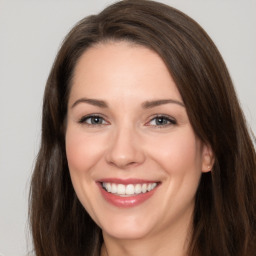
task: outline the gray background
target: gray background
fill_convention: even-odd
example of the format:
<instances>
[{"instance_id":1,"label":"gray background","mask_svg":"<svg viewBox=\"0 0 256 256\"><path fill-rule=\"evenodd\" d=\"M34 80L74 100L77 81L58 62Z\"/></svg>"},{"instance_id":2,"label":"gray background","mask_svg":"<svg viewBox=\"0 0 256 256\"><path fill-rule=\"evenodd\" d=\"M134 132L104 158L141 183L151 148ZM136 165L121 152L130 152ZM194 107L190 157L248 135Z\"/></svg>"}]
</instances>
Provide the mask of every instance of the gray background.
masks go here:
<instances>
[{"instance_id":1,"label":"gray background","mask_svg":"<svg viewBox=\"0 0 256 256\"><path fill-rule=\"evenodd\" d=\"M8 256L25 255L31 247L27 221L27 200L29 188L29 182L38 149L40 138L40 126L42 99L45 83L54 58L62 40L71 27L79 20L89 14L96 13L110 3L115 1L99 0L88 1L84 0L50 0L46 1L32 0L0 0L0 135L0 255ZM256 130L256 35L256 0L166 0L162 2L172 5L185 12L201 24L213 39L223 56L229 69L242 105L249 123L255 134Z\"/></svg>"}]
</instances>

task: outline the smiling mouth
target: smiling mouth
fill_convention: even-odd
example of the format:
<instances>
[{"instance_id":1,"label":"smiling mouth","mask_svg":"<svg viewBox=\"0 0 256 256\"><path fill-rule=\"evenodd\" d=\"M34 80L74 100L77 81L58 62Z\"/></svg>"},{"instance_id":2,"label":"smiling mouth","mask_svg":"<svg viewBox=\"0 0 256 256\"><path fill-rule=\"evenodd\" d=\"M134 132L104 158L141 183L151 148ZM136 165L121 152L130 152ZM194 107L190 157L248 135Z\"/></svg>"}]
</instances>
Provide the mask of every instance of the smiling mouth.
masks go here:
<instances>
[{"instance_id":1,"label":"smiling mouth","mask_svg":"<svg viewBox=\"0 0 256 256\"><path fill-rule=\"evenodd\" d=\"M126 184L121 184L106 182L101 182L101 185L103 189L109 193L122 197L137 196L135 195L145 194L151 191L156 188L159 184L158 182L150 183L134 184L130 184L124 185Z\"/></svg>"}]
</instances>

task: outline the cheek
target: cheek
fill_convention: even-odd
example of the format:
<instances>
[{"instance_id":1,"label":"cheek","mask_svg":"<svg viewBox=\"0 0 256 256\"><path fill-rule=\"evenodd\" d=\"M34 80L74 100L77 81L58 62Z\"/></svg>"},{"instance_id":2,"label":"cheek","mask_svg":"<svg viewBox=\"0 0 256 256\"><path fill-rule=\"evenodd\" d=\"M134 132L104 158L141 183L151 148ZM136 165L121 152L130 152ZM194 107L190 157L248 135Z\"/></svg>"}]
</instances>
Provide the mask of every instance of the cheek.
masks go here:
<instances>
[{"instance_id":1,"label":"cheek","mask_svg":"<svg viewBox=\"0 0 256 256\"><path fill-rule=\"evenodd\" d=\"M154 161L158 163L165 174L166 179L166 183L164 183L166 196L163 197L162 204L167 210L172 204L176 206L175 214L179 215L194 207L194 200L200 179L201 175L201 163L202 159L201 154L201 144L194 134L192 130L188 129L184 129L174 135L170 134L162 140L157 150L151 146L151 156L154 157ZM165 212L169 217L168 211Z\"/></svg>"},{"instance_id":2,"label":"cheek","mask_svg":"<svg viewBox=\"0 0 256 256\"><path fill-rule=\"evenodd\" d=\"M195 172L201 173L201 148L199 140L196 137L191 129L185 129L172 134L168 134L160 138L156 138L158 147L152 146L157 144L155 142L151 143L151 146L149 146L151 158L152 158L161 165L162 169L171 174L177 174Z\"/></svg>"},{"instance_id":3,"label":"cheek","mask_svg":"<svg viewBox=\"0 0 256 256\"><path fill-rule=\"evenodd\" d=\"M92 138L92 136L85 136L84 131L74 126L70 125L67 129L65 138L66 142L66 152L69 169L70 174L73 186L77 196L84 207L90 215L94 218L95 216L93 209L93 202L97 201L97 198L95 198L95 189L97 189L93 178L93 170L94 166L98 164L99 158L102 154L102 151L99 147L99 141L95 138L98 136Z\"/></svg>"},{"instance_id":4,"label":"cheek","mask_svg":"<svg viewBox=\"0 0 256 256\"><path fill-rule=\"evenodd\" d=\"M98 136L87 136L81 131L72 127L68 128L66 134L66 153L69 167L71 172L77 172L86 173L99 159L101 155L103 150L103 146L102 139Z\"/></svg>"}]
</instances>

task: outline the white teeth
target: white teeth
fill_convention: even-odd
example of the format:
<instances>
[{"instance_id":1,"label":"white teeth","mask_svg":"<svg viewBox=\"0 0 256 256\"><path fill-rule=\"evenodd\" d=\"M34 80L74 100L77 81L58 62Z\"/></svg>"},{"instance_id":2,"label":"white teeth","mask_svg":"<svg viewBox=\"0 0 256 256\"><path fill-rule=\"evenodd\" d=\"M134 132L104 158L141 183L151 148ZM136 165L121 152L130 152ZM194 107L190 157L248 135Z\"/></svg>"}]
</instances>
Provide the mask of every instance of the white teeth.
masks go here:
<instances>
[{"instance_id":1,"label":"white teeth","mask_svg":"<svg viewBox=\"0 0 256 256\"><path fill-rule=\"evenodd\" d=\"M134 185L130 184L126 186L126 193L124 194L129 195L133 195L134 193L134 189L135 191Z\"/></svg>"},{"instance_id":2,"label":"white teeth","mask_svg":"<svg viewBox=\"0 0 256 256\"><path fill-rule=\"evenodd\" d=\"M113 193L117 193L117 185L113 183L112 186L111 192Z\"/></svg>"},{"instance_id":3,"label":"white teeth","mask_svg":"<svg viewBox=\"0 0 256 256\"><path fill-rule=\"evenodd\" d=\"M117 194L122 195L124 195L126 190L125 185L121 184L118 184L117 187Z\"/></svg>"},{"instance_id":4,"label":"white teeth","mask_svg":"<svg viewBox=\"0 0 256 256\"><path fill-rule=\"evenodd\" d=\"M112 188L110 183L107 183L106 186L106 188L108 192L112 192L111 189Z\"/></svg>"},{"instance_id":5,"label":"white teeth","mask_svg":"<svg viewBox=\"0 0 256 256\"><path fill-rule=\"evenodd\" d=\"M141 185L140 184L136 184L135 187L135 192L136 194L140 194L142 190Z\"/></svg>"},{"instance_id":6,"label":"white teeth","mask_svg":"<svg viewBox=\"0 0 256 256\"><path fill-rule=\"evenodd\" d=\"M134 195L148 192L154 189L157 185L157 183L152 183L134 184L127 184L129 185L110 183L105 182L101 184L103 185L102 186L107 192L115 194L122 196L129 195Z\"/></svg>"},{"instance_id":7,"label":"white teeth","mask_svg":"<svg viewBox=\"0 0 256 256\"><path fill-rule=\"evenodd\" d=\"M151 190L155 188L157 185L156 183L153 183L151 189Z\"/></svg>"},{"instance_id":8,"label":"white teeth","mask_svg":"<svg viewBox=\"0 0 256 256\"><path fill-rule=\"evenodd\" d=\"M142 193L145 193L147 190L147 184L143 184L142 187Z\"/></svg>"}]
</instances>

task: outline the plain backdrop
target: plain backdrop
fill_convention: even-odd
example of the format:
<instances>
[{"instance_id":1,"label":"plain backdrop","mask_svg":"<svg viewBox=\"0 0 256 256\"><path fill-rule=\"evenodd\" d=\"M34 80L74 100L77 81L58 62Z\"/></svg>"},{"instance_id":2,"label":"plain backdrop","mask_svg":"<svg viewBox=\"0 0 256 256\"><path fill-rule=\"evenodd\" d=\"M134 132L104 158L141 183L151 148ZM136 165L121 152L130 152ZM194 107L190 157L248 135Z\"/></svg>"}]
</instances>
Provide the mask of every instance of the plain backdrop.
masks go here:
<instances>
[{"instance_id":1,"label":"plain backdrop","mask_svg":"<svg viewBox=\"0 0 256 256\"><path fill-rule=\"evenodd\" d=\"M46 80L56 54L65 35L77 21L90 14L96 13L114 1L110 0L50 0L46 1L34 0L0 0L0 149L0 255L7 256L14 256L25 255L31 248L27 222L27 202L29 187L29 181L37 153L40 140L40 129L42 98ZM173 6L183 11L199 22L212 38L222 54L230 72L241 103L249 123L255 133L256 127L256 0L163 0L163 2Z\"/></svg>"}]
</instances>

